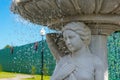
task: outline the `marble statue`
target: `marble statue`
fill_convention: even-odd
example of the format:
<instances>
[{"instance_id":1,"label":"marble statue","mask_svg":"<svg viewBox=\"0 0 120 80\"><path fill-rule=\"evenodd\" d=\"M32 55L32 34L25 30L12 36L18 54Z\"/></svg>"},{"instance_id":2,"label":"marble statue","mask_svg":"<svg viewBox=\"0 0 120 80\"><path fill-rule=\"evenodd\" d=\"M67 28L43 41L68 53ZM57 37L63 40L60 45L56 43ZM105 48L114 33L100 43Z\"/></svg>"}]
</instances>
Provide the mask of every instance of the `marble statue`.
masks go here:
<instances>
[{"instance_id":1,"label":"marble statue","mask_svg":"<svg viewBox=\"0 0 120 80\"><path fill-rule=\"evenodd\" d=\"M65 25L62 30L63 32L63 37L66 45L68 49L71 53L63 56L59 55L65 53L61 53L60 50L57 49L56 45L53 41L48 35L47 38L48 45L50 49L56 60L56 66L53 74L51 78L51 80L104 80L104 75L103 64L101 60L96 56L91 53L88 46L89 46L91 38L91 32L90 30L84 23L80 22L72 22Z\"/></svg>"}]
</instances>

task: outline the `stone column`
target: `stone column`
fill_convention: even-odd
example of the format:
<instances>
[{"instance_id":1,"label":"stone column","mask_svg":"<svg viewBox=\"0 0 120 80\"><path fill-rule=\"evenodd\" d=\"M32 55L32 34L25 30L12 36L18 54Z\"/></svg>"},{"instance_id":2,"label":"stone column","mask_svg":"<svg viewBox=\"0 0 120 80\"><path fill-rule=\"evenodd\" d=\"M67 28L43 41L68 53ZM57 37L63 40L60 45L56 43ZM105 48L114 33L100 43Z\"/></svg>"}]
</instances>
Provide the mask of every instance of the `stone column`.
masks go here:
<instances>
[{"instance_id":1,"label":"stone column","mask_svg":"<svg viewBox=\"0 0 120 80\"><path fill-rule=\"evenodd\" d=\"M103 64L104 68L104 80L108 80L108 62L107 53L108 55L107 50L107 38L109 34L110 36L110 34L118 29L118 26L110 24L93 24L91 25L92 24L88 25L90 28L92 33L92 37L90 47L91 52L97 56L102 60L104 65Z\"/></svg>"},{"instance_id":2,"label":"stone column","mask_svg":"<svg viewBox=\"0 0 120 80\"><path fill-rule=\"evenodd\" d=\"M97 56L102 60L104 65L103 64L104 68L104 74L105 72L104 77L105 79L103 80L108 80L108 66L107 53L107 36L103 35L92 35L92 38L90 46L91 52ZM99 62L98 61L98 63L99 63Z\"/></svg>"}]
</instances>

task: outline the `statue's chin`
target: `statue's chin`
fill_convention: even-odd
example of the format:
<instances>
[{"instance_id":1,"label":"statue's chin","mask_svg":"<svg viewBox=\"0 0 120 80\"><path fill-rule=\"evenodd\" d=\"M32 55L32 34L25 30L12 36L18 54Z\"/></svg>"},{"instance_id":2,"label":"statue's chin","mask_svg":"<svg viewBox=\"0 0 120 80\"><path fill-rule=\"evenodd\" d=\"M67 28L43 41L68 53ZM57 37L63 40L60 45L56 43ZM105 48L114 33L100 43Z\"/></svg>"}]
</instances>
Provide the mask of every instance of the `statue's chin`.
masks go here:
<instances>
[{"instance_id":1,"label":"statue's chin","mask_svg":"<svg viewBox=\"0 0 120 80\"><path fill-rule=\"evenodd\" d=\"M68 47L68 48L70 52L74 52L74 51L73 47Z\"/></svg>"},{"instance_id":2,"label":"statue's chin","mask_svg":"<svg viewBox=\"0 0 120 80\"><path fill-rule=\"evenodd\" d=\"M68 47L69 51L73 53L74 53L78 51L77 49L75 50L74 48L70 48L70 50Z\"/></svg>"}]
</instances>

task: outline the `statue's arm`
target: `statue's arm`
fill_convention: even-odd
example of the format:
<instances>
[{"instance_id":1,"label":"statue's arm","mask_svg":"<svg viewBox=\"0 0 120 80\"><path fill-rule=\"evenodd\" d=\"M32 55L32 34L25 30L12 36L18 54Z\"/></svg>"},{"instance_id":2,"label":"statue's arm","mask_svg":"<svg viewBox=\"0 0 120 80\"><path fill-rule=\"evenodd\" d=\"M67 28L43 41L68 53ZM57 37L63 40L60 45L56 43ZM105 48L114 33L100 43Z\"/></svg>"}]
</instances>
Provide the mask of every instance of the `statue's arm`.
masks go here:
<instances>
[{"instance_id":1,"label":"statue's arm","mask_svg":"<svg viewBox=\"0 0 120 80\"><path fill-rule=\"evenodd\" d=\"M101 60L96 60L96 64L95 68L96 66L95 71L95 80L104 80L104 67L102 66L104 66Z\"/></svg>"},{"instance_id":2,"label":"statue's arm","mask_svg":"<svg viewBox=\"0 0 120 80\"><path fill-rule=\"evenodd\" d=\"M46 40L49 48L52 54L56 60L58 62L60 59L60 55L58 54L61 54L56 45L52 38L51 39L49 35L46 35Z\"/></svg>"}]
</instances>

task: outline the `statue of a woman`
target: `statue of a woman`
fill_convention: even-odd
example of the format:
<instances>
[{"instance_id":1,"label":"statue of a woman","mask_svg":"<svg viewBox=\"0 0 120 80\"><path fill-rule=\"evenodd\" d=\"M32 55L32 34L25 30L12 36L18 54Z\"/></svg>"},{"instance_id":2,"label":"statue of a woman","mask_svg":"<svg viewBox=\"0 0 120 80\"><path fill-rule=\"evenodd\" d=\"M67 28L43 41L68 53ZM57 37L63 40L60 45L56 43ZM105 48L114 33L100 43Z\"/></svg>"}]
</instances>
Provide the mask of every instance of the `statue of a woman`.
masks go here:
<instances>
[{"instance_id":1,"label":"statue of a woman","mask_svg":"<svg viewBox=\"0 0 120 80\"><path fill-rule=\"evenodd\" d=\"M53 42L49 36L47 36L47 39L48 45L52 53L56 59L57 63L56 62L56 67L53 74L51 78L51 80L104 80L104 75L102 63L100 59L96 56L92 54L91 53L88 46L89 46L91 38L91 32L90 30L84 23L80 22L72 22L67 24L66 24L63 29L63 36L65 43L67 47L71 53L72 54L69 54L62 56L59 54L63 54L65 53L61 53L60 50L58 50L55 43L53 43Z\"/></svg>"}]
</instances>

